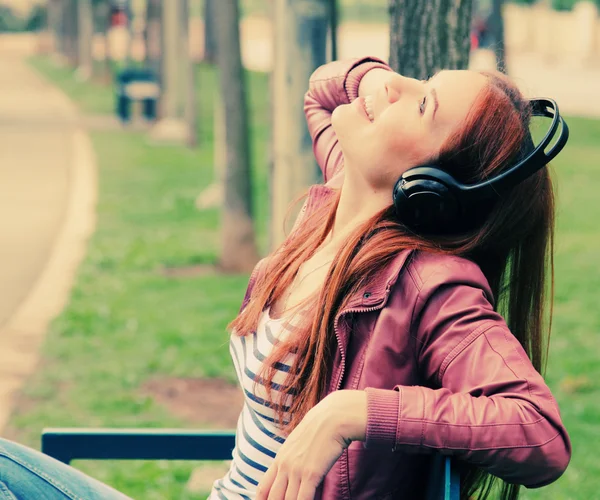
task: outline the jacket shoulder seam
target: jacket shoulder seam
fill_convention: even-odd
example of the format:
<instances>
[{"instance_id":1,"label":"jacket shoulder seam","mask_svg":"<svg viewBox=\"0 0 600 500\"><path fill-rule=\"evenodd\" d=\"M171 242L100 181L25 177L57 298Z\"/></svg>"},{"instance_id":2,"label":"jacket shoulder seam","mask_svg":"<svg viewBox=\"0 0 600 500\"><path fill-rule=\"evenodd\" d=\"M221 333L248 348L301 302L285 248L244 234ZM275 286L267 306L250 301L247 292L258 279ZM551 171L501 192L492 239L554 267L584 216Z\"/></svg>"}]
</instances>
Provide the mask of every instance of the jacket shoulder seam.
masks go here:
<instances>
[{"instance_id":1,"label":"jacket shoulder seam","mask_svg":"<svg viewBox=\"0 0 600 500\"><path fill-rule=\"evenodd\" d=\"M446 370L451 363L471 344L480 336L486 332L494 326L494 322L491 320L487 320L472 331L457 344L444 359L438 370L437 378L440 385Z\"/></svg>"},{"instance_id":2,"label":"jacket shoulder seam","mask_svg":"<svg viewBox=\"0 0 600 500\"><path fill-rule=\"evenodd\" d=\"M414 265L414 259L410 258L407 266L407 270L418 292L423 288L424 282L422 278L419 274Z\"/></svg>"},{"instance_id":3,"label":"jacket shoulder seam","mask_svg":"<svg viewBox=\"0 0 600 500\"><path fill-rule=\"evenodd\" d=\"M504 358L505 357L494 348L489 340L489 339L486 335L486 340L491 349L499 355L503 361L505 365L513 374L516 378L524 380L526 382L527 386L528 393L531 400L534 401L538 408L541 408L538 399L533 396L530 383L528 378L523 377L519 377L506 361ZM520 353L516 352L516 354L519 360L519 363L523 363ZM506 338L507 332L503 331L505 341L507 341Z\"/></svg>"}]
</instances>

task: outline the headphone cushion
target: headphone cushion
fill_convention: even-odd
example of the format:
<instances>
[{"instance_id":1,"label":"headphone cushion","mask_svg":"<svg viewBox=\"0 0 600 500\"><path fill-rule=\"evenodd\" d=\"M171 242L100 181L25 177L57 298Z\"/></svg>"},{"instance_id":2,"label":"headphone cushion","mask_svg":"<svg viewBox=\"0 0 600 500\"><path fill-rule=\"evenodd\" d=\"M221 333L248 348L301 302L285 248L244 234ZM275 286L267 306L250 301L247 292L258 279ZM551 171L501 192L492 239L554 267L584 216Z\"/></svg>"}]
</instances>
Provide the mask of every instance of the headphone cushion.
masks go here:
<instances>
[{"instance_id":1,"label":"headphone cushion","mask_svg":"<svg viewBox=\"0 0 600 500\"><path fill-rule=\"evenodd\" d=\"M460 205L457 199L450 189L442 182L431 179L424 179L408 180L401 178L396 184L393 191L393 200L397 216L401 222L416 231L423 233L436 233L441 234L455 231L459 225Z\"/></svg>"}]
</instances>

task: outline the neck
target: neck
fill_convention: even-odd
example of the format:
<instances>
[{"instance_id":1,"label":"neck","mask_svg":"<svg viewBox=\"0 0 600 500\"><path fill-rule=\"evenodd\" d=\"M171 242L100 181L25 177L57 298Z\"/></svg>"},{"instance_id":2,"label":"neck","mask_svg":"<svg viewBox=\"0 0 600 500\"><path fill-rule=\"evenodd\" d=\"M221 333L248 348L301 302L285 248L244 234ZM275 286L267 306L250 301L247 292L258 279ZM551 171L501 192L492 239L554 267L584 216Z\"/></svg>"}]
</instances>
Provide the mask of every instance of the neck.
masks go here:
<instances>
[{"instance_id":1,"label":"neck","mask_svg":"<svg viewBox=\"0 0 600 500\"><path fill-rule=\"evenodd\" d=\"M351 232L357 227L391 204L391 192L374 189L366 183L362 177L353 174L353 170L346 165L344 179L341 189L340 198L332 229L323 242L322 248L331 249L334 253L342 246Z\"/></svg>"}]
</instances>

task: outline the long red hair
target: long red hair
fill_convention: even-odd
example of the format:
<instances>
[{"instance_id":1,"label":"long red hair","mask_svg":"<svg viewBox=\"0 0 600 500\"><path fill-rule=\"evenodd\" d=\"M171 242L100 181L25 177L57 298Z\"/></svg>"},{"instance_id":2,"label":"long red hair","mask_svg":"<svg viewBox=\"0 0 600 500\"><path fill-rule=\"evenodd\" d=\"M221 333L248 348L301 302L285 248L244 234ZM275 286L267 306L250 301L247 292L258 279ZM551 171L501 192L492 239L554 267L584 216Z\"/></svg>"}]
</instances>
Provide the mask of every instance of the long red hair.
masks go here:
<instances>
[{"instance_id":1,"label":"long red hair","mask_svg":"<svg viewBox=\"0 0 600 500\"><path fill-rule=\"evenodd\" d=\"M333 327L335 317L346 305L350 296L375 273L386 266L400 251L408 248L465 257L477 263L485 274L496 298L496 307L506 319L510 329L523 346L536 369L542 373L545 362L551 314L546 315L546 297L553 292L553 265L554 197L548 168L544 168L481 210L482 217L476 228L468 233L449 237L421 237L411 232L396 218L393 206L388 207L354 230L331 264L324 286L313 299L320 314L306 315L303 323L293 338L276 345L256 379L264 384L284 432L289 433L324 396L333 354L337 348ZM488 84L478 96L466 120L445 143L435 161L460 181L473 182L498 173L531 151L533 146L529 128L531 115L528 103L509 79L499 73L486 73ZM239 335L246 335L254 331L263 310L282 296L294 279L301 264L312 256L332 227L340 193L318 211L306 217L269 259L268 269L255 284L251 299L245 308L228 326ZM462 496L484 498L490 493L495 478L475 467L468 466L462 481ZM291 352L295 353L294 362L285 382L285 396L292 395L288 415L272 396L272 385L276 362L282 362ZM506 500L518 498L518 485L502 484L501 497Z\"/></svg>"}]
</instances>

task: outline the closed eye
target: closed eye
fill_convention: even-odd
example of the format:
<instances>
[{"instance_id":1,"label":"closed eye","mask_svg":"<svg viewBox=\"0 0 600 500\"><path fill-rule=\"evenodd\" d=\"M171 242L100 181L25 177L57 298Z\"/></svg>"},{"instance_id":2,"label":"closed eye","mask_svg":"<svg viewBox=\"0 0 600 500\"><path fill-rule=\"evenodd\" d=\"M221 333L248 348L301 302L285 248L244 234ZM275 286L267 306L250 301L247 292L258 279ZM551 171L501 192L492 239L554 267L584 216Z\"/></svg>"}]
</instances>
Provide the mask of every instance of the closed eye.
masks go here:
<instances>
[{"instance_id":1,"label":"closed eye","mask_svg":"<svg viewBox=\"0 0 600 500\"><path fill-rule=\"evenodd\" d=\"M425 111L427 95L426 97L425 95L422 101L419 106L420 114L423 115Z\"/></svg>"}]
</instances>

